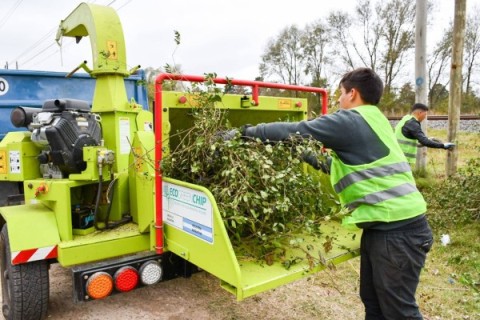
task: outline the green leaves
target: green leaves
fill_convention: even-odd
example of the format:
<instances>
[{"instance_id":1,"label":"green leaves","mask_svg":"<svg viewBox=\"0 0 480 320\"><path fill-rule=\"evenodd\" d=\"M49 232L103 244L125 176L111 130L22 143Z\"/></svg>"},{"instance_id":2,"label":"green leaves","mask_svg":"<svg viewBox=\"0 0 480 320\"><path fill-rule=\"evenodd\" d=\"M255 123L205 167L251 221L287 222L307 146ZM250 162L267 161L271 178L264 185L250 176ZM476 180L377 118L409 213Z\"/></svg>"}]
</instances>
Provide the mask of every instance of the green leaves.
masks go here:
<instances>
[{"instance_id":1,"label":"green leaves","mask_svg":"<svg viewBox=\"0 0 480 320\"><path fill-rule=\"evenodd\" d=\"M271 262L285 251L280 246L298 245L299 241L294 235L300 231L318 234L320 221L326 216L332 213L332 196L322 185L316 177L305 173L307 164L302 164L299 158L305 149L321 150L322 146L319 142L297 138L275 144L266 144L257 139L243 140L239 136L231 140L225 141L219 137L218 132L229 129L226 110L215 108L215 102L221 101L222 94L211 80L216 75L210 73L206 91L194 89L197 96L198 106L190 111L193 126L181 132L177 132L179 145L171 147L172 152L162 162L163 175L203 186L210 190L214 196L224 221L225 227L235 248L244 245L246 239L256 247L247 249L257 259L267 259Z\"/></svg>"},{"instance_id":2,"label":"green leaves","mask_svg":"<svg viewBox=\"0 0 480 320\"><path fill-rule=\"evenodd\" d=\"M176 45L180 45L181 40L180 42L180 40L181 36L179 32L176 30L174 30L174 40L176 44Z\"/></svg>"},{"instance_id":3,"label":"green leaves","mask_svg":"<svg viewBox=\"0 0 480 320\"><path fill-rule=\"evenodd\" d=\"M422 190L429 205L429 220L435 228L446 228L457 225L462 225L480 220L480 194L478 191L480 188L480 157L469 160L466 166L460 170L457 175L440 183L431 185L423 190ZM476 148L480 151L480 148Z\"/></svg>"}]
</instances>

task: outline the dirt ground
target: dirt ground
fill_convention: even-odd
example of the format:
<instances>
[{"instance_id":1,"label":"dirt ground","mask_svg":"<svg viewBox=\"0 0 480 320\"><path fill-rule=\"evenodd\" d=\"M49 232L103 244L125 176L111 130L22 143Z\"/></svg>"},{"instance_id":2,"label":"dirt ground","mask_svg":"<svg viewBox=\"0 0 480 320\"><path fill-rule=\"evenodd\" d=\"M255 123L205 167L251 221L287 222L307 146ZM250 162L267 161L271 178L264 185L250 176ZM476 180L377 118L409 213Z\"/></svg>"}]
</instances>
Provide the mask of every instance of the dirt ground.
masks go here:
<instances>
[{"instance_id":1,"label":"dirt ground","mask_svg":"<svg viewBox=\"0 0 480 320\"><path fill-rule=\"evenodd\" d=\"M72 297L71 271L60 267L58 264L50 266L50 300L47 319L52 320L74 319L79 320L122 320L126 319L185 320L325 320L355 320L364 318L364 310L358 294L359 276L359 257L340 264L335 270L325 270L316 274L281 287L254 296L238 302L234 296L220 287L220 280L205 272L196 273L190 279L179 278L138 289L128 293L117 294L105 299L75 304ZM429 277L424 284L421 279L417 298L425 320L470 319L478 319L467 315L462 317L438 316L443 309L452 307L432 305L429 301L432 297L432 280L438 288L438 277Z\"/></svg>"},{"instance_id":2,"label":"dirt ground","mask_svg":"<svg viewBox=\"0 0 480 320\"><path fill-rule=\"evenodd\" d=\"M358 296L358 257L338 267L337 271L324 271L312 276L238 302L234 296L220 287L218 279L204 272L198 273L187 279L181 278L159 283L153 286L141 288L128 293L114 295L103 300L74 304L72 296L71 272L53 264L50 270L50 299L48 319L76 319L80 320L137 319L177 320L192 319L198 320L211 319L219 320L268 319L363 319L363 307Z\"/></svg>"}]
</instances>

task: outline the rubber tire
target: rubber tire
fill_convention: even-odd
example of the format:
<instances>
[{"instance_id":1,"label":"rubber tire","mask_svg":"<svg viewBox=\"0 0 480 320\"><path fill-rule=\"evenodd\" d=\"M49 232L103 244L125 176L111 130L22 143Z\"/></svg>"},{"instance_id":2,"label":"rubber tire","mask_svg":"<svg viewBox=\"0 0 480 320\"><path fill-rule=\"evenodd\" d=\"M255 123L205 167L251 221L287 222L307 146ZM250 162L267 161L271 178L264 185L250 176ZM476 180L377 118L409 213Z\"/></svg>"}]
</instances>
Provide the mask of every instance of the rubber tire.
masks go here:
<instances>
[{"instance_id":1,"label":"rubber tire","mask_svg":"<svg viewBox=\"0 0 480 320\"><path fill-rule=\"evenodd\" d=\"M42 319L46 318L49 298L49 277L47 261L43 260L16 265L12 265L9 239L8 235L7 224L5 224L2 229L0 235L0 256L1 260L0 267L1 274L0 278L2 289L2 312L6 320L28 319L29 320Z\"/></svg>"}]
</instances>

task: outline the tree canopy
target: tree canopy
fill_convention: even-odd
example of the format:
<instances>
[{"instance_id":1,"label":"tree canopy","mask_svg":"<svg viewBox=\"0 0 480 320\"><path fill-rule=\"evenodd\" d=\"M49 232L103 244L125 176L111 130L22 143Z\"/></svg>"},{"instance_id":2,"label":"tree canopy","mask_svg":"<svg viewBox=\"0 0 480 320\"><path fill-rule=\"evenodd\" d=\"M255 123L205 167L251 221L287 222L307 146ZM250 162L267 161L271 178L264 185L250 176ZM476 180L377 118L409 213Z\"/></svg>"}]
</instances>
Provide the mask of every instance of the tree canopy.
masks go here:
<instances>
[{"instance_id":1,"label":"tree canopy","mask_svg":"<svg viewBox=\"0 0 480 320\"><path fill-rule=\"evenodd\" d=\"M389 113L405 113L415 101L414 66L415 32L415 0L389 0L385 1L359 0L353 14L343 11L330 12L327 16L308 23L302 28L295 25L285 27L277 36L270 39L262 56L259 70L261 78L267 81L281 82L298 85L308 85L326 87L331 93L336 91L339 77L344 73L358 67L369 67L376 71L383 80L385 89L380 108ZM434 112L445 113L448 105L448 87L452 42L452 23L443 30L443 37L432 47L426 50L429 52L427 63L429 90L429 104ZM463 79L465 96L462 113L479 113L480 105L478 87L478 80L480 44L480 17L473 12L468 16L465 43ZM330 100L333 107L336 103L335 98Z\"/></svg>"}]
</instances>

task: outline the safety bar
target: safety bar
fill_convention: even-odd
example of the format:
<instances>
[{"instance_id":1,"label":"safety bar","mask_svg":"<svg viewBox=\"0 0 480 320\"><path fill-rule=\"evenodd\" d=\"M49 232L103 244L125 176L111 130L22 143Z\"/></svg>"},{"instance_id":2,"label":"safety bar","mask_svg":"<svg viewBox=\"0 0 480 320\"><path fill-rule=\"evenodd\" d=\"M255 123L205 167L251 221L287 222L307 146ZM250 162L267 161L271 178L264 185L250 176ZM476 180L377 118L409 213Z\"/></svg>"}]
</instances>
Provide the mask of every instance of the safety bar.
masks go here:
<instances>
[{"instance_id":1,"label":"safety bar","mask_svg":"<svg viewBox=\"0 0 480 320\"><path fill-rule=\"evenodd\" d=\"M160 170L160 163L162 159L162 133L161 135L163 106L162 97L162 85L164 81L206 82L207 78L203 76L162 73L157 76L155 83L155 107L154 114L155 128L159 129L155 131L155 170L156 174L155 181L156 203L156 221L155 225L156 233L156 251L159 255L163 253L163 219L162 214L163 210L162 203L162 176ZM296 91L318 93L322 94L322 114L327 114L328 98L328 94L325 88L301 86L285 84L263 82L259 81L242 80L221 78L208 79L217 84L223 84L243 86L247 86L252 88L252 105L259 106L259 88L265 88L282 89L292 91Z\"/></svg>"}]
</instances>

